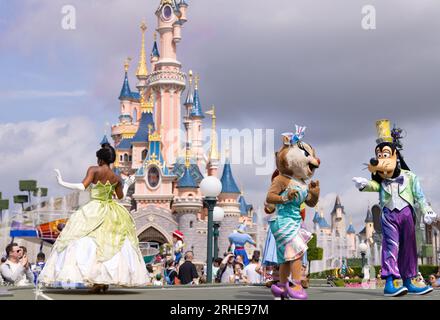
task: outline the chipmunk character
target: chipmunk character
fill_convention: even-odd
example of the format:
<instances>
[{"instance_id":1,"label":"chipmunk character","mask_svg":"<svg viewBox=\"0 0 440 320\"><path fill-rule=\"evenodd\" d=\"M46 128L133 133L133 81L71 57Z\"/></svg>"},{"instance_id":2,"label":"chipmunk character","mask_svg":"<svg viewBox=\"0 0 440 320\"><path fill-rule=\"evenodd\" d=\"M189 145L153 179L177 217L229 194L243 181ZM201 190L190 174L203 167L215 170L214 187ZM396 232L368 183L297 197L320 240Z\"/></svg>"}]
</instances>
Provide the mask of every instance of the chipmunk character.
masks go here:
<instances>
[{"instance_id":1,"label":"chipmunk character","mask_svg":"<svg viewBox=\"0 0 440 320\"><path fill-rule=\"evenodd\" d=\"M321 161L316 156L315 150L308 144L302 141L304 134L305 127L296 126L296 133L283 133L283 145L279 151L275 153L276 157L276 164L279 175L274 174L271 186L267 195L265 209L266 213L275 213L269 220L270 229L275 239L277 250L277 261L280 266L280 282L271 286L272 293L276 299L286 298L291 299L307 299L307 293L301 285L301 275L302 257L307 249L307 244L312 237L311 233L302 227L301 204L305 202L308 206L313 207L317 204L319 197L319 181L306 182L313 176ZM289 286L288 278L290 274L294 287Z\"/></svg>"},{"instance_id":2,"label":"chipmunk character","mask_svg":"<svg viewBox=\"0 0 440 320\"><path fill-rule=\"evenodd\" d=\"M378 192L382 210L381 221L383 237L382 250L382 268L381 277L387 281L384 290L384 296L400 296L407 293L420 295L429 293L433 290L430 286L418 287L413 285L412 278L417 276L417 258L416 229L420 225L418 215L423 214L424 223L430 224L436 220L437 216L427 203L418 178L409 168L400 153L402 146L399 140L401 138L399 129L391 129L389 120L379 120L376 124L379 138L376 140L375 157L371 159L367 169L372 173L372 181L361 177L354 177L355 186L362 192ZM403 278L403 287L396 288L392 280Z\"/></svg>"}]
</instances>

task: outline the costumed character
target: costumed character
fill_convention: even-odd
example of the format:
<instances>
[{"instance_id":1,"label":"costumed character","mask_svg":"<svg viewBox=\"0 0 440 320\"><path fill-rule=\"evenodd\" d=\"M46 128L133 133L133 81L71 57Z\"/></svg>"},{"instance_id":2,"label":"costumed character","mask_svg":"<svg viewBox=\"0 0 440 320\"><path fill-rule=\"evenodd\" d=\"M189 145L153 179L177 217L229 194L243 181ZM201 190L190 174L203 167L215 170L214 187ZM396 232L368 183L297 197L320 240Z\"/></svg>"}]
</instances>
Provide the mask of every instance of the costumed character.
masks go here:
<instances>
[{"instance_id":1,"label":"costumed character","mask_svg":"<svg viewBox=\"0 0 440 320\"><path fill-rule=\"evenodd\" d=\"M317 157L314 149L308 144L302 141L304 134L305 127L296 126L296 133L283 133L283 147L275 154L277 169L280 174L274 177L266 199L266 212L274 212L269 221L269 226L274 237L277 251L277 261L280 266L280 283L270 286L275 299L307 299L307 294L301 284L302 273L301 275L302 257L308 248L307 244L313 236L303 226L300 212L302 202L313 208L317 204L319 197L319 181L306 182L313 176L315 170L320 166L320 161ZM294 286L290 286L288 281L289 274Z\"/></svg>"},{"instance_id":2,"label":"costumed character","mask_svg":"<svg viewBox=\"0 0 440 320\"><path fill-rule=\"evenodd\" d=\"M400 142L402 129L391 129L389 120L378 120L376 124L378 136L375 152L375 157L371 159L368 168L372 175L371 181L361 177L353 177L356 188L363 192L378 192L382 210L381 219L381 225L383 237L382 248L382 267L381 278L386 280L384 291L384 296L399 296L407 293L420 295L430 293L433 289L427 286L421 288L414 285L411 279L417 276L417 251L416 234L420 229L420 220L422 216L425 223L430 224L437 219L437 215L427 203L418 178L408 167L401 154L402 146ZM396 287L393 280L402 278L404 286Z\"/></svg>"},{"instance_id":3,"label":"costumed character","mask_svg":"<svg viewBox=\"0 0 440 320\"><path fill-rule=\"evenodd\" d=\"M122 183L109 166L116 160L115 150L108 144L104 144L96 153L99 165L90 167L85 178L82 183L68 183L63 180L60 172L56 169L58 183L68 189L84 191L91 185L91 200L72 214L57 239L50 255L39 277L39 283L48 286L53 286L62 283L78 284L80 286L92 287L91 292L96 293L108 291L109 285L129 287L144 286L147 278L146 267L139 246L135 223L129 212L112 197L116 194L119 200L123 198Z\"/></svg>"},{"instance_id":4,"label":"costumed character","mask_svg":"<svg viewBox=\"0 0 440 320\"><path fill-rule=\"evenodd\" d=\"M183 241L184 240L184 236L183 233L178 230L175 230L173 233L173 241L174 257L174 261L176 266L178 266L183 254L184 247L185 245Z\"/></svg>"},{"instance_id":5,"label":"costumed character","mask_svg":"<svg viewBox=\"0 0 440 320\"><path fill-rule=\"evenodd\" d=\"M230 251L233 244L234 246L234 253L235 257L241 256L243 260L243 263L246 267L249 263L249 261L245 248L246 243L249 243L255 246L256 246L256 244L250 235L246 233L246 225L243 223L239 225L238 229L231 233L228 237L230 244L228 251Z\"/></svg>"}]
</instances>

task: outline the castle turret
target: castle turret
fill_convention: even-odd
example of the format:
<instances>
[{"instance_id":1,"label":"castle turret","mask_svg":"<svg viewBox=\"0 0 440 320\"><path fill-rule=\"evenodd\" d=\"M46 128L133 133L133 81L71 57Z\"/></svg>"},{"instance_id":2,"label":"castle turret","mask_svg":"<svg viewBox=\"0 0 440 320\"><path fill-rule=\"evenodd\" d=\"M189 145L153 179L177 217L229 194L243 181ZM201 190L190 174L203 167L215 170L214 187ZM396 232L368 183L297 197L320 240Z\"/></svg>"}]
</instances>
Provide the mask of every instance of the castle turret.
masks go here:
<instances>
[{"instance_id":1,"label":"castle turret","mask_svg":"<svg viewBox=\"0 0 440 320\"><path fill-rule=\"evenodd\" d=\"M222 184L222 190L219 196L217 205L223 209L225 213L225 215L221 225L219 241L220 255L226 250L229 245L228 235L237 227L237 223L241 215L240 210L240 206L238 202L238 197L241 192L237 185L233 176L229 158L227 157L224 165L223 172L222 176L220 180Z\"/></svg>"},{"instance_id":2,"label":"castle turret","mask_svg":"<svg viewBox=\"0 0 440 320\"><path fill-rule=\"evenodd\" d=\"M160 57L160 55L157 43L157 35L158 34L154 33L154 41L152 51L151 53L150 60L152 71L155 71L155 68L156 64Z\"/></svg>"},{"instance_id":3,"label":"castle turret","mask_svg":"<svg viewBox=\"0 0 440 320\"><path fill-rule=\"evenodd\" d=\"M202 135L204 115L202 111L202 106L200 100L199 87L198 89L199 82L199 78L198 74L195 78L195 84L192 109L190 113L190 119L191 123L190 127L192 132L191 134L193 155L196 159L198 164L203 160L203 139Z\"/></svg>"},{"instance_id":4,"label":"castle turret","mask_svg":"<svg viewBox=\"0 0 440 320\"><path fill-rule=\"evenodd\" d=\"M349 255L350 256L355 256L356 254L356 232L352 223L352 219L350 215L350 224L346 232L347 242L347 247Z\"/></svg>"},{"instance_id":5,"label":"castle turret","mask_svg":"<svg viewBox=\"0 0 440 320\"><path fill-rule=\"evenodd\" d=\"M331 228L332 232L334 232L337 237L345 237L346 233L346 228L345 217L344 206L342 206L341 201L339 196L336 197L336 198L334 207L331 213Z\"/></svg>"},{"instance_id":6,"label":"castle turret","mask_svg":"<svg viewBox=\"0 0 440 320\"><path fill-rule=\"evenodd\" d=\"M372 241L372 240L374 229L373 217L370 206L368 206L368 208L366 218L364 222L365 222L365 234L366 238L368 241Z\"/></svg>"}]
</instances>

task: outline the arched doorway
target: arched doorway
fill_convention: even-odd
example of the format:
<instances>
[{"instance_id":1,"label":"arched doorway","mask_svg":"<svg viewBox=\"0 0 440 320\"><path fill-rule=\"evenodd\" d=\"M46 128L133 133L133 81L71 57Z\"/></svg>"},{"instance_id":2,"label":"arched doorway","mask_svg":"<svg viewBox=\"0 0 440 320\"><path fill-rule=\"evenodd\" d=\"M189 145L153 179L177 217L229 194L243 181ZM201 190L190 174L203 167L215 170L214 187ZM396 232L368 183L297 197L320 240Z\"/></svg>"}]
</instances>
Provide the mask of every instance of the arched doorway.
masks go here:
<instances>
[{"instance_id":1,"label":"arched doorway","mask_svg":"<svg viewBox=\"0 0 440 320\"><path fill-rule=\"evenodd\" d=\"M165 235L155 228L151 226L142 232L138 237L140 242L155 242L161 245L162 245L169 242L168 241Z\"/></svg>"}]
</instances>

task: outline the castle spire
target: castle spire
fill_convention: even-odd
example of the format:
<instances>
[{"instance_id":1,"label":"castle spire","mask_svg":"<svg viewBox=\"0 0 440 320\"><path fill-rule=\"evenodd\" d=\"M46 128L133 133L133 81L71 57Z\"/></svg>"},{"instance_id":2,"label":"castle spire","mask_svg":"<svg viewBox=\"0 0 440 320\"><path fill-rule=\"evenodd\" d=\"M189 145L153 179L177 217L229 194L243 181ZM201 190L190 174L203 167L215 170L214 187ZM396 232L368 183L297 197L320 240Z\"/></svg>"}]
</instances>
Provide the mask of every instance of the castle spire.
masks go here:
<instances>
[{"instance_id":1,"label":"castle spire","mask_svg":"<svg viewBox=\"0 0 440 320\"><path fill-rule=\"evenodd\" d=\"M152 51L151 55L151 59L155 58L159 58L160 56L159 50L158 49L157 40L157 36L156 31L153 36L154 38L153 48Z\"/></svg>"},{"instance_id":2,"label":"castle spire","mask_svg":"<svg viewBox=\"0 0 440 320\"><path fill-rule=\"evenodd\" d=\"M153 103L153 99L151 94L149 100L145 99L145 93L141 92L140 95L140 99L141 109L142 113L151 113L152 115L154 106Z\"/></svg>"},{"instance_id":3,"label":"castle spire","mask_svg":"<svg viewBox=\"0 0 440 320\"><path fill-rule=\"evenodd\" d=\"M216 119L215 106L213 105L211 110L206 112L205 113L212 116L211 140L211 144L209 154L209 160L219 160L218 143L218 141L216 129Z\"/></svg>"},{"instance_id":4,"label":"castle spire","mask_svg":"<svg viewBox=\"0 0 440 320\"><path fill-rule=\"evenodd\" d=\"M145 77L148 75L148 71L146 61L145 41L145 33L147 29L147 27L145 22L144 20L141 24L140 28L142 32L142 39L141 50L140 59L138 67L136 76L139 78L141 77Z\"/></svg>"},{"instance_id":5,"label":"castle spire","mask_svg":"<svg viewBox=\"0 0 440 320\"><path fill-rule=\"evenodd\" d=\"M123 85L120 93L119 100L124 100L133 98L132 97L132 93L129 85L128 76L128 71L131 59L129 56L125 61L124 64L125 75Z\"/></svg>"},{"instance_id":6,"label":"castle spire","mask_svg":"<svg viewBox=\"0 0 440 320\"><path fill-rule=\"evenodd\" d=\"M237 185L233 176L229 159L229 157L227 157L225 163L222 176L220 180L221 180L222 185L222 189L221 193L233 193L240 194L240 190Z\"/></svg>"},{"instance_id":7,"label":"castle spire","mask_svg":"<svg viewBox=\"0 0 440 320\"><path fill-rule=\"evenodd\" d=\"M200 79L199 75L196 75L195 80L194 96L194 100L191 114L190 114L192 118L197 117L202 119L204 117L200 100L199 92L198 87Z\"/></svg>"}]
</instances>

